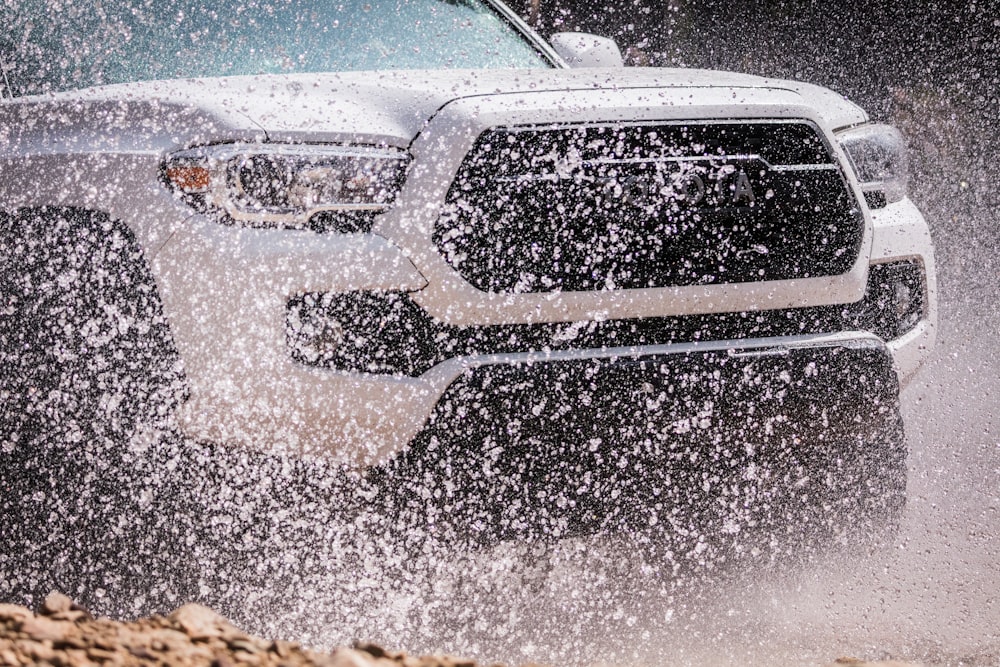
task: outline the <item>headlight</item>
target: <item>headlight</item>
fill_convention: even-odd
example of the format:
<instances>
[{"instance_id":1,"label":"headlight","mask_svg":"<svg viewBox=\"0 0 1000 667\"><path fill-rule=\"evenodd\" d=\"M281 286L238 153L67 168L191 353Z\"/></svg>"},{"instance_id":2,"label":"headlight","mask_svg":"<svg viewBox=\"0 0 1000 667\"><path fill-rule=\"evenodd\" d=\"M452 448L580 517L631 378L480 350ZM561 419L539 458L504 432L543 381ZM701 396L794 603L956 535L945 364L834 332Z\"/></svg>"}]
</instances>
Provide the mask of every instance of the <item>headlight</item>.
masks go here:
<instances>
[{"instance_id":1,"label":"headlight","mask_svg":"<svg viewBox=\"0 0 1000 667\"><path fill-rule=\"evenodd\" d=\"M838 139L847 154L864 193L870 204L876 202L881 204L899 201L906 196L907 184L907 155L904 138L893 126L872 124L853 128L838 134Z\"/></svg>"},{"instance_id":2,"label":"headlight","mask_svg":"<svg viewBox=\"0 0 1000 667\"><path fill-rule=\"evenodd\" d=\"M324 222L334 221L334 227L342 231L362 231L374 215L388 209L402 184L409 158L405 152L390 148L319 145L235 144L197 148L172 154L164 163L163 174L165 182L191 205L202 211L219 213L226 222L257 227L314 228L328 226Z\"/></svg>"}]
</instances>

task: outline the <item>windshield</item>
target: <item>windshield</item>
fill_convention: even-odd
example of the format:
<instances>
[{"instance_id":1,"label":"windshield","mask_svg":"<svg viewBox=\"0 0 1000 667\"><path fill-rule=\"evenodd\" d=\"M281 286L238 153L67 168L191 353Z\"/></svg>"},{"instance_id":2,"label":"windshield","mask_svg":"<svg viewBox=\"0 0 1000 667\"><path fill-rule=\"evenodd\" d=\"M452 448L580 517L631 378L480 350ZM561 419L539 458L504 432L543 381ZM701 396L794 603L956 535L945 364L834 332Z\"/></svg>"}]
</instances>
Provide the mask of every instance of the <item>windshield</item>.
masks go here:
<instances>
[{"instance_id":1,"label":"windshield","mask_svg":"<svg viewBox=\"0 0 1000 667\"><path fill-rule=\"evenodd\" d=\"M246 75L361 70L461 68L466 69L552 67L548 60L511 24L486 3L475 0L368 0L341 2L326 0L228 0L222 3L205 0L0 0L0 24L6 28L0 39L6 81L15 96L147 80Z\"/></svg>"}]
</instances>

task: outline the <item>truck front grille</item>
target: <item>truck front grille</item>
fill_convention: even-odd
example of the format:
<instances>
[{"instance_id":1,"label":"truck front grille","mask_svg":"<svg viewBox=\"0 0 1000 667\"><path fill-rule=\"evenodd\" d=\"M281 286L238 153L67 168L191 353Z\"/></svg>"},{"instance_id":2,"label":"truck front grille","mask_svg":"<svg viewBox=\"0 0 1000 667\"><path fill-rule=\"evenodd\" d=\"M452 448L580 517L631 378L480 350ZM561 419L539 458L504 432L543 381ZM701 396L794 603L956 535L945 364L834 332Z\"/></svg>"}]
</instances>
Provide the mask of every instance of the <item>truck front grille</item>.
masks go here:
<instances>
[{"instance_id":1,"label":"truck front grille","mask_svg":"<svg viewBox=\"0 0 1000 667\"><path fill-rule=\"evenodd\" d=\"M858 255L865 225L858 204L819 130L809 122L758 121L750 122L676 123L494 128L482 133L459 169L434 232L434 242L446 261L471 284L483 291L506 293L609 290L735 283L835 275L848 272Z\"/></svg>"}]
</instances>

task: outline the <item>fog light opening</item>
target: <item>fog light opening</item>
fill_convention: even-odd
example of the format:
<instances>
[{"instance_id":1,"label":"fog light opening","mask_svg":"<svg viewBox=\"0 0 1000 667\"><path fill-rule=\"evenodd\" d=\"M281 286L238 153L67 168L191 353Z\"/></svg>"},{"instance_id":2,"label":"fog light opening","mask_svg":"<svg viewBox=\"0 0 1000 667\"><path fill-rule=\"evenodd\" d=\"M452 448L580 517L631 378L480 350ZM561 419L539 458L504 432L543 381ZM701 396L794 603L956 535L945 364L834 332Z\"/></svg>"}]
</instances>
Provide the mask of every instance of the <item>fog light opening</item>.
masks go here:
<instances>
[{"instance_id":1,"label":"fog light opening","mask_svg":"<svg viewBox=\"0 0 1000 667\"><path fill-rule=\"evenodd\" d=\"M339 321L332 319L318 319L311 322L303 322L296 334L296 350L304 359L312 363L333 360L344 341L345 335L344 329Z\"/></svg>"}]
</instances>

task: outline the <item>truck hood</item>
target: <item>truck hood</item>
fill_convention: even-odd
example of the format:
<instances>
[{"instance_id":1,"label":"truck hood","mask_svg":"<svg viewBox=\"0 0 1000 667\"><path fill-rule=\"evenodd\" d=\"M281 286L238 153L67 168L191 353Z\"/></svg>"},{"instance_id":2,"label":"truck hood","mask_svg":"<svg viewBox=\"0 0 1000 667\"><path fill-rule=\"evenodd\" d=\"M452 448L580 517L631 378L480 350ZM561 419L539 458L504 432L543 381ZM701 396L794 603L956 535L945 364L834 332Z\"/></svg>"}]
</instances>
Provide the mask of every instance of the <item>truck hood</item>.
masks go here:
<instances>
[{"instance_id":1,"label":"truck hood","mask_svg":"<svg viewBox=\"0 0 1000 667\"><path fill-rule=\"evenodd\" d=\"M44 151L59 143L62 150L167 150L208 143L263 140L282 141L346 142L407 147L437 112L455 100L507 94L523 95L538 92L606 91L648 89L666 106L697 100L697 89L730 89L733 102L812 107L833 128L860 123L868 118L860 108L832 91L813 85L726 72L682 69L626 68L622 69L397 71L259 76L129 83L44 96L27 97L0 103L0 153L18 143L19 152Z\"/></svg>"}]
</instances>

